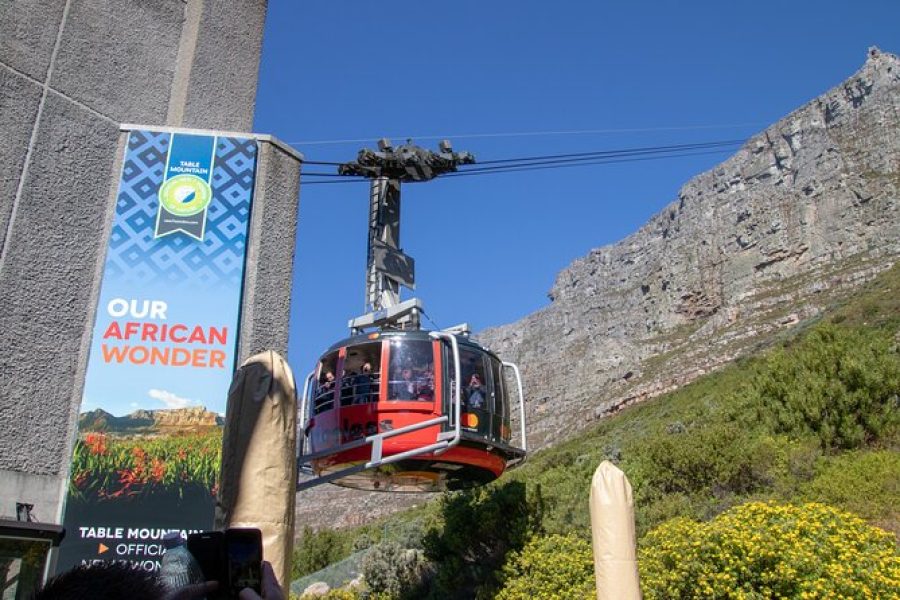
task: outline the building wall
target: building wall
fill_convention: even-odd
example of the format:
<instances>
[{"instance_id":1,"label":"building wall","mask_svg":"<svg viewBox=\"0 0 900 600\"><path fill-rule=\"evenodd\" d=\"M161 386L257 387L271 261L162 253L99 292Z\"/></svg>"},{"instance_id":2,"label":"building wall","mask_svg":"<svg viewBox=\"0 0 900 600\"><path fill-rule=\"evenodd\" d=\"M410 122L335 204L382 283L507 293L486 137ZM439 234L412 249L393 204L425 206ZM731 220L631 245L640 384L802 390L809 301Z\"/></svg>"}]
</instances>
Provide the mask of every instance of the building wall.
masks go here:
<instances>
[{"instance_id":1,"label":"building wall","mask_svg":"<svg viewBox=\"0 0 900 600\"><path fill-rule=\"evenodd\" d=\"M15 502L32 502L37 520L58 521L81 395L105 249L115 202L115 185L125 142L120 123L243 131L251 129L266 5L265 0L4 0L0 6L0 158L4 166L0 173L0 515L15 515ZM260 173L249 249L247 296L239 359L263 347L286 353L290 271L292 265L299 175L299 156L275 142L261 142ZM268 216L265 238L259 219Z\"/></svg>"}]
</instances>

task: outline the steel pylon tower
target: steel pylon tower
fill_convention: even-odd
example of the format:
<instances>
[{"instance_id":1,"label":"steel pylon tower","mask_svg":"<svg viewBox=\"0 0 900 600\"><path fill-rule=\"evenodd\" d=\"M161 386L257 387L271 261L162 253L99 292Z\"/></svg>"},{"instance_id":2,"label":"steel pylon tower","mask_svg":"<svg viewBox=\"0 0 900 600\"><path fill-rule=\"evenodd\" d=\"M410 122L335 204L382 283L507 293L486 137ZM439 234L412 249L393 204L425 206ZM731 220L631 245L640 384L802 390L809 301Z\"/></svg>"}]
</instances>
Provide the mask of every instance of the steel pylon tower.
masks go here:
<instances>
[{"instance_id":1,"label":"steel pylon tower","mask_svg":"<svg viewBox=\"0 0 900 600\"><path fill-rule=\"evenodd\" d=\"M455 152L447 139L440 142L438 153L414 145L410 139L405 144L395 148L387 138L378 141L378 150L361 149L355 161L340 164L338 174L367 177L371 180L369 205L365 308L367 314L350 322L351 329L359 329L369 325L419 328L418 309L422 306L416 299L408 310L390 311L400 307L400 285L415 290L414 260L403 252L400 246L400 215L401 183L429 181L440 175L456 171L459 165L475 163L474 157L469 152Z\"/></svg>"}]
</instances>

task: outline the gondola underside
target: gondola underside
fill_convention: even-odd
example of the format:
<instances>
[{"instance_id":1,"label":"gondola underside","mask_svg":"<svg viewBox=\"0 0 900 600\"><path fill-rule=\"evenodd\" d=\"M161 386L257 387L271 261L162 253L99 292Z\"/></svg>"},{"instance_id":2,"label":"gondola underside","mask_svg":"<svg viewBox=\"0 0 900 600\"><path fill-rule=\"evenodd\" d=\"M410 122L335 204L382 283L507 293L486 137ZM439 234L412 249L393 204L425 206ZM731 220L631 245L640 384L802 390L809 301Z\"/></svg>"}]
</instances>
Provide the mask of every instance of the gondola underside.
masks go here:
<instances>
[{"instance_id":1,"label":"gondola underside","mask_svg":"<svg viewBox=\"0 0 900 600\"><path fill-rule=\"evenodd\" d=\"M438 454L430 453L363 470L332 481L335 485L362 490L418 493L458 490L479 486L497 479L509 465L520 461L524 454L520 449L509 447L501 448L485 445L483 441L467 440L463 438L459 444ZM360 447L317 460L312 463L313 471L319 476L366 464L369 460L370 450L366 447ZM384 458L388 460L391 456L414 448L415 444L394 443L384 449Z\"/></svg>"}]
</instances>

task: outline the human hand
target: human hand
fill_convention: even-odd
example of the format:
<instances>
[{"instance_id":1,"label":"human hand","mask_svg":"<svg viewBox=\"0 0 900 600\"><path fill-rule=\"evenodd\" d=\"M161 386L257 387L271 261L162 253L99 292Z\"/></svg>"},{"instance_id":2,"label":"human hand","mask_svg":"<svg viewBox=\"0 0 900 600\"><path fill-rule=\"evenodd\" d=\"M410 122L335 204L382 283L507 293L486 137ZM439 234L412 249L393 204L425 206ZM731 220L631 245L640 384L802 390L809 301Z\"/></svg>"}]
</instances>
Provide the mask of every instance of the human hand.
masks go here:
<instances>
[{"instance_id":1,"label":"human hand","mask_svg":"<svg viewBox=\"0 0 900 600\"><path fill-rule=\"evenodd\" d=\"M286 600L286 595L279 585L273 569L269 562L263 560L262 567L262 579L261 584L262 596L258 595L252 588L246 588L241 591L238 596L239 600Z\"/></svg>"}]
</instances>

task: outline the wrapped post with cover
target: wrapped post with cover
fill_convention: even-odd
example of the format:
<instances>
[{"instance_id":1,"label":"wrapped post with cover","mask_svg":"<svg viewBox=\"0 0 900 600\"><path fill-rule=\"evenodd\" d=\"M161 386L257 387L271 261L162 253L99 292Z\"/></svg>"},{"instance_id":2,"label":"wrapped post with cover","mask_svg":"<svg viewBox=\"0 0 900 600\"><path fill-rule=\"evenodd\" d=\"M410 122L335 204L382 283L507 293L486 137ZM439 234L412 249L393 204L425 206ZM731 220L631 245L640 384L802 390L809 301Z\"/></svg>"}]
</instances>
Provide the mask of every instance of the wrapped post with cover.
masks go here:
<instances>
[{"instance_id":1,"label":"wrapped post with cover","mask_svg":"<svg viewBox=\"0 0 900 600\"><path fill-rule=\"evenodd\" d=\"M219 492L216 507L216 528L244 527L259 528L262 533L264 559L270 562L281 586L290 582L290 564L293 541L297 471L296 448L297 406L295 381L290 367L280 355L272 351L266 351L249 358L235 374L229 392L225 420Z\"/></svg>"},{"instance_id":2,"label":"wrapped post with cover","mask_svg":"<svg viewBox=\"0 0 900 600\"><path fill-rule=\"evenodd\" d=\"M636 550L636 540L632 488L624 473L608 461L604 461L596 470L592 478L589 501L592 532L595 576L598 600L641 600Z\"/></svg>"}]
</instances>

